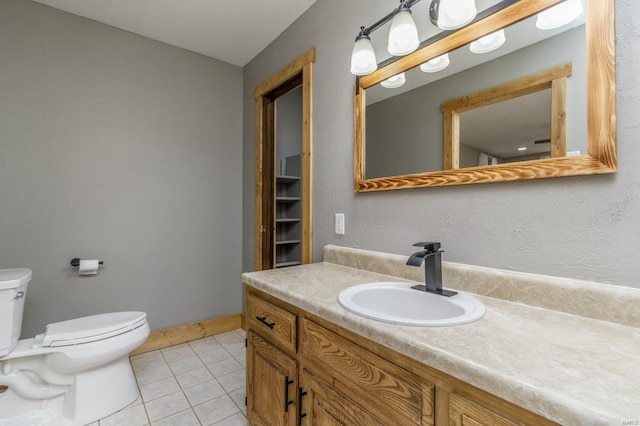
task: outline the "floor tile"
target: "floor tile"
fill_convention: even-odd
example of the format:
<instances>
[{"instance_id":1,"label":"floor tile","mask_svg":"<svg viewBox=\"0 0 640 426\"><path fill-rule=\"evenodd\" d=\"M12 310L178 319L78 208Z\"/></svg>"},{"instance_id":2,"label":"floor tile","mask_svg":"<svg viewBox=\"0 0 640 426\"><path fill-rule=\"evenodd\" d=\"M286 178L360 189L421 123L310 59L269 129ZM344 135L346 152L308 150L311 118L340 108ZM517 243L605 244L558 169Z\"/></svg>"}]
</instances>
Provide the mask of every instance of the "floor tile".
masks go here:
<instances>
[{"instance_id":1,"label":"floor tile","mask_svg":"<svg viewBox=\"0 0 640 426\"><path fill-rule=\"evenodd\" d=\"M183 390L188 400L192 406L198 405L202 403L225 394L225 391L217 380L213 379Z\"/></svg>"},{"instance_id":2,"label":"floor tile","mask_svg":"<svg viewBox=\"0 0 640 426\"><path fill-rule=\"evenodd\" d=\"M160 366L151 368L135 373L136 378L139 386L145 385L152 382L174 376L167 364Z\"/></svg>"},{"instance_id":3,"label":"floor tile","mask_svg":"<svg viewBox=\"0 0 640 426\"><path fill-rule=\"evenodd\" d=\"M218 348L218 349L204 353L198 355L205 365L209 365L222 360L227 359L232 357L232 355L222 347Z\"/></svg>"},{"instance_id":4,"label":"floor tile","mask_svg":"<svg viewBox=\"0 0 640 426\"><path fill-rule=\"evenodd\" d=\"M223 346L212 337L202 339L198 340L188 343L192 349L196 354L200 354L212 351L218 349Z\"/></svg>"},{"instance_id":5,"label":"floor tile","mask_svg":"<svg viewBox=\"0 0 640 426\"><path fill-rule=\"evenodd\" d=\"M219 397L194 407L193 408L196 414L203 425L211 425L219 421L227 418L239 412L238 408L228 395L223 395Z\"/></svg>"},{"instance_id":6,"label":"floor tile","mask_svg":"<svg viewBox=\"0 0 640 426\"><path fill-rule=\"evenodd\" d=\"M246 371L243 367L243 369L231 373L227 375L216 378L226 392L231 392L240 388L246 386Z\"/></svg>"},{"instance_id":7,"label":"floor tile","mask_svg":"<svg viewBox=\"0 0 640 426\"><path fill-rule=\"evenodd\" d=\"M146 354L141 354L147 356L139 358L131 358L131 362L134 372L139 372L151 368L161 366L166 364L166 362L160 351L154 351Z\"/></svg>"},{"instance_id":8,"label":"floor tile","mask_svg":"<svg viewBox=\"0 0 640 426\"><path fill-rule=\"evenodd\" d=\"M244 330L238 329L224 333L162 349L132 356L130 360L136 376L141 396L126 408L90 426L142 426L151 424L153 426L188 426L207 425L228 426L247 425L245 400L246 394L246 350L244 344L246 334Z\"/></svg>"},{"instance_id":9,"label":"floor tile","mask_svg":"<svg viewBox=\"0 0 640 426\"><path fill-rule=\"evenodd\" d=\"M223 347L233 356L244 356L246 353L246 348L244 342L240 343L238 343L223 345Z\"/></svg>"},{"instance_id":10,"label":"floor tile","mask_svg":"<svg viewBox=\"0 0 640 426\"><path fill-rule=\"evenodd\" d=\"M244 367L246 368L246 356L239 355L241 356L235 356L234 359Z\"/></svg>"},{"instance_id":11,"label":"floor tile","mask_svg":"<svg viewBox=\"0 0 640 426\"><path fill-rule=\"evenodd\" d=\"M99 426L118 426L122 425L133 426L143 426L149 423L145 409L143 405L138 405L126 408L115 413L99 421Z\"/></svg>"},{"instance_id":12,"label":"floor tile","mask_svg":"<svg viewBox=\"0 0 640 426\"><path fill-rule=\"evenodd\" d=\"M219 377L244 368L235 358L229 358L224 360L216 362L206 366L209 370L215 377Z\"/></svg>"},{"instance_id":13,"label":"floor tile","mask_svg":"<svg viewBox=\"0 0 640 426\"><path fill-rule=\"evenodd\" d=\"M180 387L176 380L173 376L168 378L157 381L151 383L146 385L140 386L140 392L145 402L180 391Z\"/></svg>"},{"instance_id":14,"label":"floor tile","mask_svg":"<svg viewBox=\"0 0 640 426\"><path fill-rule=\"evenodd\" d=\"M243 387L236 390L228 393L230 397L236 404L240 410L244 410L246 406L245 402L246 394L246 387L243 386Z\"/></svg>"},{"instance_id":15,"label":"floor tile","mask_svg":"<svg viewBox=\"0 0 640 426\"><path fill-rule=\"evenodd\" d=\"M239 413L227 418L213 424L213 426L251 426L243 414Z\"/></svg>"},{"instance_id":16,"label":"floor tile","mask_svg":"<svg viewBox=\"0 0 640 426\"><path fill-rule=\"evenodd\" d=\"M177 348L175 349L166 348L161 350L162 354L167 362L170 363L176 361L182 360L187 358L195 356L195 352L192 349L188 344L182 344L173 348Z\"/></svg>"},{"instance_id":17,"label":"floor tile","mask_svg":"<svg viewBox=\"0 0 640 426\"><path fill-rule=\"evenodd\" d=\"M169 416L152 423L152 426L200 426L201 424L198 419L193 410L190 408L175 414Z\"/></svg>"},{"instance_id":18,"label":"floor tile","mask_svg":"<svg viewBox=\"0 0 640 426\"><path fill-rule=\"evenodd\" d=\"M206 367L202 367L176 376L176 378L183 389L190 387L209 380L214 378L210 371Z\"/></svg>"},{"instance_id":19,"label":"floor tile","mask_svg":"<svg viewBox=\"0 0 640 426\"><path fill-rule=\"evenodd\" d=\"M146 407L148 416L151 421L154 422L165 417L175 414L185 409L190 407L189 403L183 393L180 391L154 400L144 404Z\"/></svg>"},{"instance_id":20,"label":"floor tile","mask_svg":"<svg viewBox=\"0 0 640 426\"><path fill-rule=\"evenodd\" d=\"M215 340L224 345L227 344L244 343L244 337L240 336L237 332L233 331L222 333L214 336Z\"/></svg>"},{"instance_id":21,"label":"floor tile","mask_svg":"<svg viewBox=\"0 0 640 426\"><path fill-rule=\"evenodd\" d=\"M204 367L204 364L196 355L180 360L169 363L169 366L175 376L198 368Z\"/></svg>"}]
</instances>

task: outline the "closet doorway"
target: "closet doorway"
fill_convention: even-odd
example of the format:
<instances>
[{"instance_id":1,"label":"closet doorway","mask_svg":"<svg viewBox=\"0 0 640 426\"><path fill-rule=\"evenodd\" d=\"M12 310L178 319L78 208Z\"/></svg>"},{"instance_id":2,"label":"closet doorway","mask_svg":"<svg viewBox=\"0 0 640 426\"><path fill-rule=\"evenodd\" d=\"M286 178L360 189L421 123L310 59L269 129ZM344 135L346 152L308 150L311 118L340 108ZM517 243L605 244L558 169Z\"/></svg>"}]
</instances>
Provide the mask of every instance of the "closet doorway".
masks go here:
<instances>
[{"instance_id":1,"label":"closet doorway","mask_svg":"<svg viewBox=\"0 0 640 426\"><path fill-rule=\"evenodd\" d=\"M313 65L316 50L312 48L256 88L254 92L256 103L256 151L255 234L255 271L312 263L312 121Z\"/></svg>"}]
</instances>

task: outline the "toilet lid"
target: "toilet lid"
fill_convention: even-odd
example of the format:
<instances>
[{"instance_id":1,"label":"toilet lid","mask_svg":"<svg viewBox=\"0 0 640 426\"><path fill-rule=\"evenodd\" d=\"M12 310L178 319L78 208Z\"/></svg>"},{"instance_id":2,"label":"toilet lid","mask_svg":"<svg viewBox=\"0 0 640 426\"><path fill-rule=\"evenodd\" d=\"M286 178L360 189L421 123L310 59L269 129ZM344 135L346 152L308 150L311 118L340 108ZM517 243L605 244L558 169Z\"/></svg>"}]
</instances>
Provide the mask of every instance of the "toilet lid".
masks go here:
<instances>
[{"instance_id":1,"label":"toilet lid","mask_svg":"<svg viewBox=\"0 0 640 426\"><path fill-rule=\"evenodd\" d=\"M20 268L16 269L0 269L0 290L5 290L19 287L26 283L30 282L32 275L32 270L25 268Z\"/></svg>"},{"instance_id":2,"label":"toilet lid","mask_svg":"<svg viewBox=\"0 0 640 426\"><path fill-rule=\"evenodd\" d=\"M132 311L130 312L119 312L95 315L54 323L47 325L46 330L43 337L42 346L48 347L67 346L91 342L104 339L121 334L145 324L146 322L146 313L142 312Z\"/></svg>"}]
</instances>

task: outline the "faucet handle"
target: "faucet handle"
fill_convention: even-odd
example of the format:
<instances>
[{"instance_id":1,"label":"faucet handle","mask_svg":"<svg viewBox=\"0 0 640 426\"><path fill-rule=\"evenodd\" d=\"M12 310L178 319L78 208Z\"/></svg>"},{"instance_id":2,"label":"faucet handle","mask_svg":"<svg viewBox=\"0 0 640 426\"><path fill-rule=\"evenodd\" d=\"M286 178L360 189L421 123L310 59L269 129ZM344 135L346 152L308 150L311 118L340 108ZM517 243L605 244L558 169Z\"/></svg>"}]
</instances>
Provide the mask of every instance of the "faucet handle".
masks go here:
<instances>
[{"instance_id":1,"label":"faucet handle","mask_svg":"<svg viewBox=\"0 0 640 426\"><path fill-rule=\"evenodd\" d=\"M414 244L413 245L413 246L420 247L422 247L429 252L437 252L440 248L442 243L438 242L419 242Z\"/></svg>"}]
</instances>

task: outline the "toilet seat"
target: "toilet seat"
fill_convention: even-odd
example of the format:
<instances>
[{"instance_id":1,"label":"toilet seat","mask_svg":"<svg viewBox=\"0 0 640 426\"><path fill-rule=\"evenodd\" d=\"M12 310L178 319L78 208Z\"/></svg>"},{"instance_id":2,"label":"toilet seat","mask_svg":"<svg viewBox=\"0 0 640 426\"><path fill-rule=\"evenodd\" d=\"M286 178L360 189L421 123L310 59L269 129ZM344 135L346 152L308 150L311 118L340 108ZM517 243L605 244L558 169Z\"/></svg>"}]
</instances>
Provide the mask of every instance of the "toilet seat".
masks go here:
<instances>
[{"instance_id":1,"label":"toilet seat","mask_svg":"<svg viewBox=\"0 0 640 426\"><path fill-rule=\"evenodd\" d=\"M44 334L36 337L36 341L42 338L41 345L44 347L56 347L69 346L93 342L101 340L128 332L146 324L146 313L134 311L128 312L121 312L93 315L55 323L48 324Z\"/></svg>"}]
</instances>

